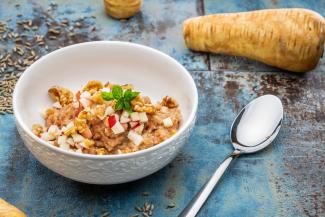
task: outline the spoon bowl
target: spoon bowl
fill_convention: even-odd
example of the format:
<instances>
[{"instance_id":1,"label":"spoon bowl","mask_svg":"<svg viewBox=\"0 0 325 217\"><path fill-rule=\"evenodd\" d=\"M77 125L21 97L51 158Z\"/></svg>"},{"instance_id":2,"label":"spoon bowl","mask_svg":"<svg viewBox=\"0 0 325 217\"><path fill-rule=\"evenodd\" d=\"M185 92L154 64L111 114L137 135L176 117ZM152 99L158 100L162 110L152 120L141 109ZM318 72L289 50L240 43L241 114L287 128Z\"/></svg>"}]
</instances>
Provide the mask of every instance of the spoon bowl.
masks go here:
<instances>
[{"instance_id":1,"label":"spoon bowl","mask_svg":"<svg viewBox=\"0 0 325 217\"><path fill-rule=\"evenodd\" d=\"M283 117L283 107L279 98L273 95L264 95L253 100L242 109L233 122L230 133L231 141L235 150L224 161L216 170L212 176L191 201L185 208L178 217L195 217L202 206L234 158L238 157L241 154L253 153L261 150L268 146L275 138L277 136L281 126Z\"/></svg>"},{"instance_id":2,"label":"spoon bowl","mask_svg":"<svg viewBox=\"0 0 325 217\"><path fill-rule=\"evenodd\" d=\"M277 135L280 129L283 117L283 107L281 102L279 98L273 95L266 95L259 97L252 101L243 108L237 116L231 127L230 137L234 148L242 153L251 153L256 152L263 149L271 143Z\"/></svg>"}]
</instances>

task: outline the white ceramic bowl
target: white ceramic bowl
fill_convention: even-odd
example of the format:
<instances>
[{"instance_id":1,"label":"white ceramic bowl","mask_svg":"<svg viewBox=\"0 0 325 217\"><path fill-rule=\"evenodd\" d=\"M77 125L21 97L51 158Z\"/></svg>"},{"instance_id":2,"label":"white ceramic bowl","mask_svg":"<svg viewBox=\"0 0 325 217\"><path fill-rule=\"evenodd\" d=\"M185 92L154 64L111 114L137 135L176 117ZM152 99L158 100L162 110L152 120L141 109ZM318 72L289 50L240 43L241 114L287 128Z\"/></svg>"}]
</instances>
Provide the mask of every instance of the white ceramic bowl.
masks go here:
<instances>
[{"instance_id":1,"label":"white ceramic bowl","mask_svg":"<svg viewBox=\"0 0 325 217\"><path fill-rule=\"evenodd\" d=\"M32 154L44 165L55 172L71 179L86 183L101 184L113 184L127 182L141 178L153 173L165 166L174 159L180 149L186 142L194 125L198 101L197 89L192 78L185 68L172 58L161 52L145 46L124 42L117 42L99 41L78 44L59 49L39 59L26 70L17 83L13 97L13 105L17 128L25 144ZM75 91L79 89L88 81L94 79L119 83L133 83L136 89L151 97L154 102L166 95L172 96L179 102L183 118L179 131L169 139L151 148L133 153L117 155L110 155L100 156L70 152L53 146L32 134L31 129L33 123L44 123L40 113L52 104L47 92L50 86L55 85L63 86Z\"/></svg>"}]
</instances>

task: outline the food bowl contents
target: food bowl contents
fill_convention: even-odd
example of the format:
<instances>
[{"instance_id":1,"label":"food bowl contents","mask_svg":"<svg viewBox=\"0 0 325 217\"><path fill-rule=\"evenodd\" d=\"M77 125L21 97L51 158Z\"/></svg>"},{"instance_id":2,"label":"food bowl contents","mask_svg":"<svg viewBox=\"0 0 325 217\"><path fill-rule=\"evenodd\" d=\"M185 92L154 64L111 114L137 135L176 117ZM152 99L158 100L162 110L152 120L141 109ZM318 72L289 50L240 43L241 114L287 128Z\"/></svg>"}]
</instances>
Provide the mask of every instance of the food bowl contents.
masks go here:
<instances>
[{"instance_id":1,"label":"food bowl contents","mask_svg":"<svg viewBox=\"0 0 325 217\"><path fill-rule=\"evenodd\" d=\"M140 11L143 0L104 0L104 4L106 13L112 17L118 19L124 19L129 18L136 14L136 13Z\"/></svg>"},{"instance_id":2,"label":"food bowl contents","mask_svg":"<svg viewBox=\"0 0 325 217\"><path fill-rule=\"evenodd\" d=\"M175 134L179 128L181 118L181 114L177 101L171 97L165 96L159 103L153 104L148 96L143 96L138 92L136 92L131 84L119 85L108 83L104 85L99 81L93 80L87 83L84 87L75 94L67 88L56 86L51 87L48 91L49 96L54 100L53 105L45 110L42 115L45 121L45 126L38 124L33 125L32 130L35 135L57 147L74 152L99 155L129 153L148 148L158 144Z\"/></svg>"}]
</instances>

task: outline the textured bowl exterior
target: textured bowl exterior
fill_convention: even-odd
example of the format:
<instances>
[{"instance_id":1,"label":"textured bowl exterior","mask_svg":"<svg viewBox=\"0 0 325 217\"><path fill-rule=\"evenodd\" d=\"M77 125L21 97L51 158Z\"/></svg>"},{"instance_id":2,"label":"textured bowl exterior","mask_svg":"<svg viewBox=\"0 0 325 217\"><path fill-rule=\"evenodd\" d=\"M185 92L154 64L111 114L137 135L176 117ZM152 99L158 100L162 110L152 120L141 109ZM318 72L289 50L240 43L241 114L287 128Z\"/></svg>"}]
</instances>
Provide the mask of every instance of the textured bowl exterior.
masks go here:
<instances>
[{"instance_id":1,"label":"textured bowl exterior","mask_svg":"<svg viewBox=\"0 0 325 217\"><path fill-rule=\"evenodd\" d=\"M105 159L81 158L77 156L73 156L54 150L58 148L51 149L47 146L40 144L24 131L17 121L16 123L18 131L26 146L29 150L43 165L61 175L74 180L86 183L95 184L116 184L123 183L139 179L155 172L164 167L174 159L182 146L187 142L195 123L195 118L188 127L176 138L172 140L167 144L142 155L119 159Z\"/></svg>"}]
</instances>

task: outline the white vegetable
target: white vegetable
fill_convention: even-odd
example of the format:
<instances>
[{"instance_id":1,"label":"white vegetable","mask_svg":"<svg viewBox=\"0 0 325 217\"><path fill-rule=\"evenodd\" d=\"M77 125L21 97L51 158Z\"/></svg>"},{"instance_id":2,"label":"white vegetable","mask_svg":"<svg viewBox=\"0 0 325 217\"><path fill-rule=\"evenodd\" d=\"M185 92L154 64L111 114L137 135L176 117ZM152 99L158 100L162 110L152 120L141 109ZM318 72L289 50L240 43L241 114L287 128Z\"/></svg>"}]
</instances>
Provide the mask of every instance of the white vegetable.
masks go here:
<instances>
[{"instance_id":1,"label":"white vegetable","mask_svg":"<svg viewBox=\"0 0 325 217\"><path fill-rule=\"evenodd\" d=\"M66 139L66 143L70 145L73 145L74 143L73 139L70 137Z\"/></svg>"},{"instance_id":2,"label":"white vegetable","mask_svg":"<svg viewBox=\"0 0 325 217\"><path fill-rule=\"evenodd\" d=\"M129 123L131 128L134 128L135 126L139 125L139 121L134 121L136 122L132 121Z\"/></svg>"},{"instance_id":3,"label":"white vegetable","mask_svg":"<svg viewBox=\"0 0 325 217\"><path fill-rule=\"evenodd\" d=\"M61 136L59 136L58 139L57 144L58 142L59 146L63 146L68 145L67 142L67 136L63 135Z\"/></svg>"},{"instance_id":4,"label":"white vegetable","mask_svg":"<svg viewBox=\"0 0 325 217\"><path fill-rule=\"evenodd\" d=\"M53 103L52 107L59 109L63 108L62 107L59 101L58 101L54 103Z\"/></svg>"},{"instance_id":5,"label":"white vegetable","mask_svg":"<svg viewBox=\"0 0 325 217\"><path fill-rule=\"evenodd\" d=\"M123 111L121 115L121 116L128 117L129 117L129 113L127 111Z\"/></svg>"},{"instance_id":6,"label":"white vegetable","mask_svg":"<svg viewBox=\"0 0 325 217\"><path fill-rule=\"evenodd\" d=\"M163 119L163 123L165 127L169 127L173 126L173 123L170 117Z\"/></svg>"},{"instance_id":7,"label":"white vegetable","mask_svg":"<svg viewBox=\"0 0 325 217\"><path fill-rule=\"evenodd\" d=\"M162 106L160 110L162 113L168 113L169 111L168 107L164 106Z\"/></svg>"},{"instance_id":8,"label":"white vegetable","mask_svg":"<svg viewBox=\"0 0 325 217\"><path fill-rule=\"evenodd\" d=\"M121 124L126 123L127 123L131 121L131 119L122 115L120 119L120 123L123 123Z\"/></svg>"},{"instance_id":9,"label":"white vegetable","mask_svg":"<svg viewBox=\"0 0 325 217\"><path fill-rule=\"evenodd\" d=\"M128 139L129 139L137 146L141 144L143 140L143 137L140 135L139 135L135 132L131 130L132 131L129 131L128 135Z\"/></svg>"},{"instance_id":10,"label":"white vegetable","mask_svg":"<svg viewBox=\"0 0 325 217\"><path fill-rule=\"evenodd\" d=\"M84 141L84 137L79 134L75 133L77 134L73 134L72 137L74 142L76 143L80 143Z\"/></svg>"},{"instance_id":11,"label":"white vegetable","mask_svg":"<svg viewBox=\"0 0 325 217\"><path fill-rule=\"evenodd\" d=\"M131 115L131 120L134 121L139 121L140 120L139 113L137 112L132 112Z\"/></svg>"},{"instance_id":12,"label":"white vegetable","mask_svg":"<svg viewBox=\"0 0 325 217\"><path fill-rule=\"evenodd\" d=\"M123 127L120 123L120 122L117 121L113 127L111 128L114 134L119 134L124 132L125 131Z\"/></svg>"},{"instance_id":13,"label":"white vegetable","mask_svg":"<svg viewBox=\"0 0 325 217\"><path fill-rule=\"evenodd\" d=\"M90 104L90 100L89 100L85 98L80 98L80 102L84 108L88 107Z\"/></svg>"},{"instance_id":14,"label":"white vegetable","mask_svg":"<svg viewBox=\"0 0 325 217\"><path fill-rule=\"evenodd\" d=\"M148 118L145 112L141 112L140 114L139 112L139 118L140 122L148 122Z\"/></svg>"},{"instance_id":15,"label":"white vegetable","mask_svg":"<svg viewBox=\"0 0 325 217\"><path fill-rule=\"evenodd\" d=\"M48 130L48 132L49 136L53 138L54 136L54 140L57 136L59 136L61 132L60 131L59 127L56 125L51 125ZM50 140L52 140L51 138Z\"/></svg>"},{"instance_id":16,"label":"white vegetable","mask_svg":"<svg viewBox=\"0 0 325 217\"><path fill-rule=\"evenodd\" d=\"M81 93L80 98L89 99L91 98L91 94L87 91L85 91Z\"/></svg>"},{"instance_id":17,"label":"white vegetable","mask_svg":"<svg viewBox=\"0 0 325 217\"><path fill-rule=\"evenodd\" d=\"M50 139L49 133L47 132L45 132L41 134L41 139L47 141L51 140Z\"/></svg>"},{"instance_id":18,"label":"white vegetable","mask_svg":"<svg viewBox=\"0 0 325 217\"><path fill-rule=\"evenodd\" d=\"M70 145L66 143L64 143L58 146L61 148L67 150L71 150L70 147Z\"/></svg>"},{"instance_id":19,"label":"white vegetable","mask_svg":"<svg viewBox=\"0 0 325 217\"><path fill-rule=\"evenodd\" d=\"M105 111L105 116L111 115L115 112L114 109L110 106L108 106Z\"/></svg>"},{"instance_id":20,"label":"white vegetable","mask_svg":"<svg viewBox=\"0 0 325 217\"><path fill-rule=\"evenodd\" d=\"M144 128L144 124L142 122L140 125L135 128L134 129L135 132L139 134L142 134Z\"/></svg>"},{"instance_id":21,"label":"white vegetable","mask_svg":"<svg viewBox=\"0 0 325 217\"><path fill-rule=\"evenodd\" d=\"M105 87L101 89L101 92L110 92L111 91L110 88Z\"/></svg>"}]
</instances>

